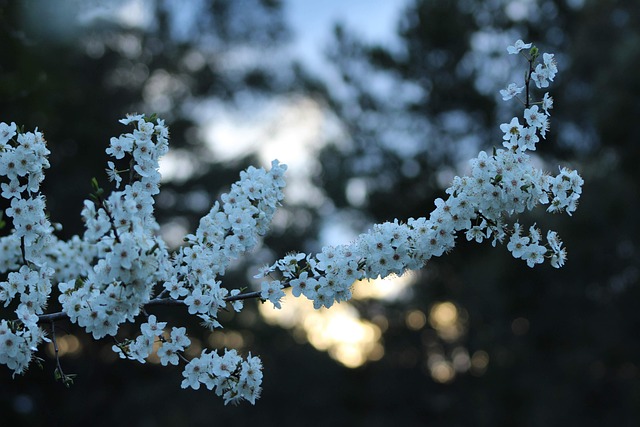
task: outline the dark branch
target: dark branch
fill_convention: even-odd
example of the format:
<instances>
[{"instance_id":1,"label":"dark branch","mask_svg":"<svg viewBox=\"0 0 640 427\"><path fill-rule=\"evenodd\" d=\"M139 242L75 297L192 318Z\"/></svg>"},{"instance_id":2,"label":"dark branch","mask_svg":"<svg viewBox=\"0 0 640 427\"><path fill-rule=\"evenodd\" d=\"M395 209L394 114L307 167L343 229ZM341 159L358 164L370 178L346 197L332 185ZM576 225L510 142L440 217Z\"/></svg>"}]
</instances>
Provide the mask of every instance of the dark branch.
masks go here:
<instances>
[{"instance_id":1,"label":"dark branch","mask_svg":"<svg viewBox=\"0 0 640 427\"><path fill-rule=\"evenodd\" d=\"M237 295L231 296L224 298L225 301L229 302L248 299L255 298L260 298L262 292L258 291L254 292L242 293Z\"/></svg>"},{"instance_id":2,"label":"dark branch","mask_svg":"<svg viewBox=\"0 0 640 427\"><path fill-rule=\"evenodd\" d=\"M178 300L168 297L159 297L151 300L142 307L145 309L152 306L161 305L184 305L184 300ZM255 298L261 298L261 291L254 291L226 297L223 301L230 302ZM46 322L52 322L66 318L69 316L64 312L56 312L54 313L39 315L39 322L43 323ZM285 283L284 288L290 287Z\"/></svg>"}]
</instances>

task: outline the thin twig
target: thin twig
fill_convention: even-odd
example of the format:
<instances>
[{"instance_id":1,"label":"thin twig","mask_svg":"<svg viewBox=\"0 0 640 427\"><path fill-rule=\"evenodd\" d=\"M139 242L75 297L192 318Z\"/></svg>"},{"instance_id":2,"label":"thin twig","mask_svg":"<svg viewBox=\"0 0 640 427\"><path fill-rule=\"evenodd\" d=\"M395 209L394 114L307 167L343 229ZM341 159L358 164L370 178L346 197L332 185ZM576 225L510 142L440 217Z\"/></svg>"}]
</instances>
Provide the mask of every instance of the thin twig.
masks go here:
<instances>
[{"instance_id":1,"label":"thin twig","mask_svg":"<svg viewBox=\"0 0 640 427\"><path fill-rule=\"evenodd\" d=\"M529 68L525 79L526 92L525 101L525 108L529 109L530 105L530 83L532 74L534 71L533 65L534 61L534 58L529 58L528 60L529 64Z\"/></svg>"},{"instance_id":2,"label":"thin twig","mask_svg":"<svg viewBox=\"0 0 640 427\"><path fill-rule=\"evenodd\" d=\"M20 241L20 245L22 260L24 265L28 265L26 258L26 252L25 237L23 236L22 235Z\"/></svg>"},{"instance_id":3,"label":"thin twig","mask_svg":"<svg viewBox=\"0 0 640 427\"><path fill-rule=\"evenodd\" d=\"M248 299L254 298L258 298L262 295L260 291L253 291L255 292L242 293L237 295L229 296L223 299L226 301L229 302Z\"/></svg>"},{"instance_id":4,"label":"thin twig","mask_svg":"<svg viewBox=\"0 0 640 427\"><path fill-rule=\"evenodd\" d=\"M55 368L56 375L56 379L60 379L65 386L68 387L72 384L74 375L69 376L65 374L63 370L60 362L59 353L59 348L57 344L55 328L55 321L51 321L52 343L53 343L56 363L56 370Z\"/></svg>"},{"instance_id":5,"label":"thin twig","mask_svg":"<svg viewBox=\"0 0 640 427\"><path fill-rule=\"evenodd\" d=\"M108 206L101 196L97 196L101 207L103 208L110 222L112 230L113 230L115 239L117 242L121 242L117 229L116 225L115 220L110 211Z\"/></svg>"}]
</instances>

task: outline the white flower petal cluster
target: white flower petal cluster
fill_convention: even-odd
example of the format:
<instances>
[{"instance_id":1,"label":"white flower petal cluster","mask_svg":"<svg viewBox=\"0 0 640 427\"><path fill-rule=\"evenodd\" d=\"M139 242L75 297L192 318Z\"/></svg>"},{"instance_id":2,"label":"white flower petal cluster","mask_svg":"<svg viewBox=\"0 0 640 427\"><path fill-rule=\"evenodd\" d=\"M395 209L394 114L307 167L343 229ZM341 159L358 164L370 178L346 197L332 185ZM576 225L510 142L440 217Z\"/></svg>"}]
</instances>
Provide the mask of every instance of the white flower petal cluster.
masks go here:
<instances>
[{"instance_id":1,"label":"white flower petal cluster","mask_svg":"<svg viewBox=\"0 0 640 427\"><path fill-rule=\"evenodd\" d=\"M532 47L532 43L526 43L519 39L513 44L515 45L509 46L507 48L507 52L510 54L517 54L521 51L525 49L528 49Z\"/></svg>"},{"instance_id":2,"label":"white flower petal cluster","mask_svg":"<svg viewBox=\"0 0 640 427\"><path fill-rule=\"evenodd\" d=\"M543 55L543 62L535 66L535 71L531 75L531 77L535 83L538 88L544 88L549 86L549 82L553 81L555 76L558 71L555 58L553 54L545 53Z\"/></svg>"},{"instance_id":3,"label":"white flower petal cluster","mask_svg":"<svg viewBox=\"0 0 640 427\"><path fill-rule=\"evenodd\" d=\"M164 337L164 330L166 326L166 322L158 322L155 315L150 315L146 323L143 323L140 328L141 334L134 340L130 339L112 346L113 351L117 353L121 359L126 359L135 360L141 363L145 363L147 358L153 353L154 348L154 344L158 341L162 342L162 346L156 351L160 361L163 366L172 365L178 365L180 354L190 345L191 341L186 335L186 329L183 327L180 328L172 327L169 340Z\"/></svg>"},{"instance_id":4,"label":"white flower petal cluster","mask_svg":"<svg viewBox=\"0 0 640 427\"><path fill-rule=\"evenodd\" d=\"M120 323L134 321L142 306L150 300L156 282L166 279L169 273L170 259L164 242L152 233L159 228L153 214L154 195L159 192L160 175L158 171L158 159L168 151L168 130L161 120L153 123L139 116L127 121L136 126L133 132L111 140L111 146L108 150L116 159L127 154L131 157L130 166L135 172L136 179L121 190L112 193L104 200L100 197L95 201L86 201L82 214L86 229L83 240L91 246L79 245L89 252L79 259L87 259L88 253L93 261L85 273L58 284L61 294L58 300L72 321L83 327L97 339L107 335L116 335ZM117 141L128 140L126 145Z\"/></svg>"},{"instance_id":5,"label":"white flower petal cluster","mask_svg":"<svg viewBox=\"0 0 640 427\"><path fill-rule=\"evenodd\" d=\"M240 181L232 185L230 192L221 196L222 204L216 202L207 215L202 218L195 233L186 236L186 245L179 249L173 260L171 279L165 282L164 287L175 298L187 297L183 300L189 308L189 313L199 315L207 326L220 327L216 319L218 310L226 306L225 298L231 296L230 291L222 286L218 278L224 275L229 264L255 247L260 237L267 232L274 214L284 196L282 191L285 185L283 177L287 167L274 160L269 171L252 167L240 173ZM233 309L239 311L242 307L241 301L232 305Z\"/></svg>"},{"instance_id":6,"label":"white flower petal cluster","mask_svg":"<svg viewBox=\"0 0 640 427\"><path fill-rule=\"evenodd\" d=\"M44 169L49 168L48 156L49 152L43 134L39 132L18 133L16 124L0 123L0 175L9 181L0 183L2 190L1 196L10 201L10 207L4 212L12 221L13 229L11 235L0 238L0 273L6 273L6 280L0 282L0 300L6 308L13 303L18 305L15 311L18 322L0 319L0 363L4 363L17 373L23 372L28 366L39 343L45 339L44 332L38 327L38 316L44 312L52 289L51 280L54 272L45 253L54 242L52 225L47 217L45 198L39 194L40 185L44 178Z\"/></svg>"},{"instance_id":7,"label":"white flower petal cluster","mask_svg":"<svg viewBox=\"0 0 640 427\"><path fill-rule=\"evenodd\" d=\"M243 360L234 349L224 351L224 355L219 355L217 351L208 352L204 349L200 356L192 359L186 366L183 372L182 388L188 388L199 389L202 383L208 390L214 390L217 395L223 397L225 403L236 403L242 400L247 400L253 404L260 395L262 378L262 364L259 358L248 355L247 359Z\"/></svg>"},{"instance_id":8,"label":"white flower petal cluster","mask_svg":"<svg viewBox=\"0 0 640 427\"><path fill-rule=\"evenodd\" d=\"M525 230L514 217L543 203L549 212L575 212L584 182L577 172L563 167L555 177L536 168L529 154L547 133L553 100L547 92L539 103L518 98L526 86L528 99L530 81L540 88L548 87L558 69L553 55L544 53L538 63L538 49L520 40L508 48L509 53L522 53L530 62L524 87L511 82L501 94L505 101L515 97L525 104L523 115L501 125L504 146L489 154L483 151L471 162L468 176L455 177L445 199L435 199L435 209L426 217L377 224L349 244L324 247L319 254L292 253L259 271L260 290L244 294L238 289L226 289L221 280L231 263L253 250L267 231L283 196L285 166L274 160L269 171L251 167L241 173L240 177L202 219L194 233L185 236L185 244L172 254L158 234L159 226L154 216L154 196L160 192L159 158L168 151L169 130L161 119L133 114L120 121L134 130L109 141L106 174L117 190L107 195L94 181L93 200L85 202L81 215L86 227L83 235L64 241L57 239L46 213L46 200L39 190L48 164L45 139L40 132L20 132L15 124L0 123L0 196L10 201L5 215L11 220L11 234L0 239L0 302L15 312L15 320L0 319L0 361L16 373L24 373L40 343L48 340L39 325L65 316L98 339L107 336L117 337L121 324L145 317L136 339L123 339L112 348L122 358L145 363L154 352L163 366L184 364L182 387L197 389L203 385L230 403L246 400L254 404L261 392L262 366L260 359L249 354L245 360L234 350L202 350L199 356L188 360L184 353L191 344L184 327L170 327L145 310L155 304L179 304L190 315L197 316L208 329L223 326L217 321L219 309L242 310L244 298L259 297L280 309L285 287L296 297L304 295L318 308L351 299L351 286L360 279L384 277L423 267L431 258L452 251L459 233L474 241L506 242L508 251L531 267L548 260L553 267L562 267L567 254L556 231L548 231L544 241L541 230L534 225ZM53 288L58 288L61 313L44 314Z\"/></svg>"},{"instance_id":9,"label":"white flower petal cluster","mask_svg":"<svg viewBox=\"0 0 640 427\"><path fill-rule=\"evenodd\" d=\"M235 298L241 291L225 289L219 280L230 263L255 247L268 229L272 218L283 197L285 166L274 160L270 171L251 167L240 174L240 179L202 219L196 233L185 237L186 244L170 257L164 242L157 235L158 225L153 215L154 199L160 188L159 160L168 150L169 131L162 120L132 114L120 122L133 127L133 131L111 139L106 152L114 160L108 161L107 175L119 190L107 195L96 185L94 199L85 203L81 215L86 227L84 234L62 242L53 235L53 227L45 214L45 199L38 192L49 153L41 133L18 133L16 124L0 123L0 172L9 182L2 182L2 196L10 200L11 206L6 212L13 225L12 234L0 239L0 273L6 273L6 280L0 283L0 303L16 305L17 321L0 320L0 361L19 374L26 369L37 346L45 337L38 325L55 282L60 293L58 299L66 316L97 338L109 335L115 337L122 323L135 321L160 287L167 299L186 305L188 313L199 316L207 327L220 327L217 318L218 309L226 307L229 297L232 310L242 310L242 300ZM166 325L151 315L141 326L141 335L134 339L128 339L112 348L122 357L143 363L152 354L155 342L162 341L157 353L162 365L178 365L190 343L185 328L173 327L168 338L162 333ZM246 362L232 362L241 367L233 371L234 378L217 385L227 401L255 400L259 394L262 373L258 357L249 357Z\"/></svg>"},{"instance_id":10,"label":"white flower petal cluster","mask_svg":"<svg viewBox=\"0 0 640 427\"><path fill-rule=\"evenodd\" d=\"M507 89L500 90L500 93L502 97L502 99L506 101L516 96L522 92L524 90L525 86L518 86L514 83L510 83L506 88Z\"/></svg>"},{"instance_id":11,"label":"white flower petal cluster","mask_svg":"<svg viewBox=\"0 0 640 427\"><path fill-rule=\"evenodd\" d=\"M33 357L33 352L37 350L38 345L45 339L44 334L40 328L32 322L22 328L17 327L15 323L2 319L0 322L0 363L7 365L10 369L14 371L14 375L23 373L27 368Z\"/></svg>"}]
</instances>

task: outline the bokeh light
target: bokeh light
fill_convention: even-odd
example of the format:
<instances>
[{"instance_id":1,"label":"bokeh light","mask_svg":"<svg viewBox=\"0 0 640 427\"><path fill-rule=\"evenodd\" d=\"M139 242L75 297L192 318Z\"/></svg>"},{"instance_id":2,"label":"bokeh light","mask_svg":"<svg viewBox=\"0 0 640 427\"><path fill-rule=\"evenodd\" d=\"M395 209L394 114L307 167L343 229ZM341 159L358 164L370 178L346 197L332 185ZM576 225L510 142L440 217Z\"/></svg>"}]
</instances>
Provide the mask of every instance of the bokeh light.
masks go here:
<instances>
[{"instance_id":1,"label":"bokeh light","mask_svg":"<svg viewBox=\"0 0 640 427\"><path fill-rule=\"evenodd\" d=\"M295 298L288 296L284 301L280 310L274 309L271 304L266 303L259 306L260 312L268 323L294 330L294 337L300 341L307 341L316 349L327 352L331 357L347 367L352 368L358 367L369 361L379 360L384 354L384 348L380 342L381 334L381 329L377 324L360 318L358 311L352 305L345 303L337 304L329 309L315 310L311 301L301 298Z\"/></svg>"},{"instance_id":2,"label":"bokeh light","mask_svg":"<svg viewBox=\"0 0 640 427\"><path fill-rule=\"evenodd\" d=\"M355 282L352 291L353 299L376 299L389 301L403 297L408 289L415 283L416 277L416 273L408 272L400 276L392 276L382 279L361 280Z\"/></svg>"},{"instance_id":3,"label":"bokeh light","mask_svg":"<svg viewBox=\"0 0 640 427\"><path fill-rule=\"evenodd\" d=\"M411 310L406 314L405 318L405 322L408 328L414 330L420 330L425 326L427 321L426 316L422 311L418 310Z\"/></svg>"},{"instance_id":4,"label":"bokeh light","mask_svg":"<svg viewBox=\"0 0 640 427\"><path fill-rule=\"evenodd\" d=\"M464 319L456 305L448 301L434 304L431 308L429 315L429 323L437 332L442 339L449 342L457 341L465 331L465 324Z\"/></svg>"}]
</instances>

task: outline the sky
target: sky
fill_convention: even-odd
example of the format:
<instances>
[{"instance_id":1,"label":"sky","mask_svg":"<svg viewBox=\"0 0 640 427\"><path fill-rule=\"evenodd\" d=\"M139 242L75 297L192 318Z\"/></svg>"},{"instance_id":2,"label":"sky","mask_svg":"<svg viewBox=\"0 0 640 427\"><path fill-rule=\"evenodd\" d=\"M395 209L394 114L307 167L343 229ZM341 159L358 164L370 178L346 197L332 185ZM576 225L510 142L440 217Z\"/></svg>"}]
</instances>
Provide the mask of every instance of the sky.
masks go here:
<instances>
[{"instance_id":1,"label":"sky","mask_svg":"<svg viewBox=\"0 0 640 427\"><path fill-rule=\"evenodd\" d=\"M293 49L310 69L324 74L327 70L328 66L323 58L323 51L330 41L333 27L337 23L341 23L368 41L391 41L394 35L397 19L406 2L402 0L326 0L322 1L310 0L285 0L285 7L286 16L294 34L294 40Z\"/></svg>"},{"instance_id":2,"label":"sky","mask_svg":"<svg viewBox=\"0 0 640 427\"><path fill-rule=\"evenodd\" d=\"M295 57L317 75L328 77L331 72L329 65L324 58L323 51L329 45L335 23L340 23L366 41L388 42L393 40L398 17L408 1L399 0L284 0L285 18L293 33L291 48ZM63 4L67 7L52 7L47 0L40 0L40 6L46 10L52 34L57 37L72 36L74 26L69 24L69 15L76 15L79 24L87 24L102 18L115 16L125 25L145 27L151 25L147 11L152 4L152 0L123 0L108 2L101 0L83 2L83 0L66 0ZM185 21L183 28L190 28L189 20L194 11L203 6L204 0L168 0L167 4L177 18ZM34 19L40 19L38 14Z\"/></svg>"}]
</instances>

